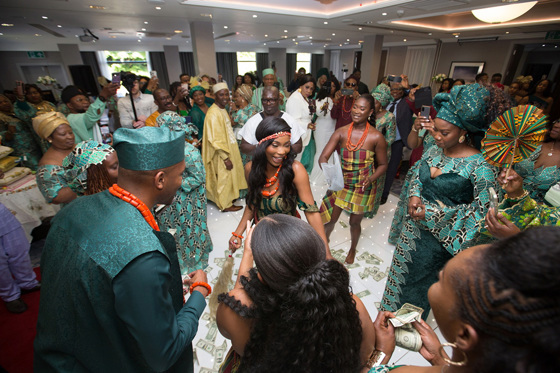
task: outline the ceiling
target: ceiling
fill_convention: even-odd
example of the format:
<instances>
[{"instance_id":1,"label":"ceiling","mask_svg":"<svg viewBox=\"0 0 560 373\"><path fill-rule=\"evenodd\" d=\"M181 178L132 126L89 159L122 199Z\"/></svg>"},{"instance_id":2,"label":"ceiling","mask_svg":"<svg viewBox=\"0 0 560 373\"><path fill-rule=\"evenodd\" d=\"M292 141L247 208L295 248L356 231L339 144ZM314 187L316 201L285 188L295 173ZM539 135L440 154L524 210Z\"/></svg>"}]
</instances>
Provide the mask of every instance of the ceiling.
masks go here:
<instances>
[{"instance_id":1,"label":"ceiling","mask_svg":"<svg viewBox=\"0 0 560 373\"><path fill-rule=\"evenodd\" d=\"M290 51L318 52L325 49L358 48L365 35L384 35L384 46L433 44L438 40L449 41L490 36L502 39L533 39L544 40L547 31L560 30L560 0L542 0L525 15L511 22L500 24L487 24L477 20L469 11L473 9L508 4L499 0L363 0L259 0L259 2L243 0L0 0L0 23L14 26L0 26L0 50L34 50L53 51L58 50L57 44L79 44L81 50L163 50L163 45L178 45L181 51L192 50L190 36L190 23L197 21L212 21L216 51L265 51L272 47L286 48ZM83 28L87 28L100 39L90 43L81 42L78 37L84 34ZM546 43L555 46L555 42Z\"/></svg>"}]
</instances>

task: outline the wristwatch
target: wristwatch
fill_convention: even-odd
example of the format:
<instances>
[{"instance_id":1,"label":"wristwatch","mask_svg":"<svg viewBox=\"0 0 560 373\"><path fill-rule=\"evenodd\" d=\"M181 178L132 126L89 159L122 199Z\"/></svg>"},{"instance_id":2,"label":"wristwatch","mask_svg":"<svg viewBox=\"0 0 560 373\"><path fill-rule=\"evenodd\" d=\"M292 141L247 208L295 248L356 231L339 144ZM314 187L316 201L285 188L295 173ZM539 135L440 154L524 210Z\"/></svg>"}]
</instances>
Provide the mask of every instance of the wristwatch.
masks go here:
<instances>
[{"instance_id":1,"label":"wristwatch","mask_svg":"<svg viewBox=\"0 0 560 373\"><path fill-rule=\"evenodd\" d=\"M107 100L106 98L100 95L99 94L98 98L101 102L105 103Z\"/></svg>"}]
</instances>

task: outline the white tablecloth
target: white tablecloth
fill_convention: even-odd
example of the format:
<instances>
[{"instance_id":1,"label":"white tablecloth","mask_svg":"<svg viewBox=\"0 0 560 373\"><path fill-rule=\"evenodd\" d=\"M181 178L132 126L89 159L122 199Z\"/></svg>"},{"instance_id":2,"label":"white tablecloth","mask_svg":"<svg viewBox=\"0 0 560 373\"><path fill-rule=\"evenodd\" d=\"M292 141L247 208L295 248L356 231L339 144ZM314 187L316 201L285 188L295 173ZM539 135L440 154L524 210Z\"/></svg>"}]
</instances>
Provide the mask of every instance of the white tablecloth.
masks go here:
<instances>
[{"instance_id":1,"label":"white tablecloth","mask_svg":"<svg viewBox=\"0 0 560 373\"><path fill-rule=\"evenodd\" d=\"M41 224L42 219L53 216L60 210L60 206L47 203L37 186L36 180L34 175L29 175L20 181L15 183L16 187L12 187L8 186L7 189L0 190L0 203L4 204L14 215L22 225L27 236L30 241L32 240L31 231Z\"/></svg>"}]
</instances>

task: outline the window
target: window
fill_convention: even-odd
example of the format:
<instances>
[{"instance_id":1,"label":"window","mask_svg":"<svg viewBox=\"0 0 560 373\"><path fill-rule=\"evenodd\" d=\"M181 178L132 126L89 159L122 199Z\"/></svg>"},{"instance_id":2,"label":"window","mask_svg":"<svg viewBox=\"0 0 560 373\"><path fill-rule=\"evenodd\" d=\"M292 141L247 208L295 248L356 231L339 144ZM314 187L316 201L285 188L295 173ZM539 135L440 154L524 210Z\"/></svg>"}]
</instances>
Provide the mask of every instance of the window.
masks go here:
<instances>
[{"instance_id":1,"label":"window","mask_svg":"<svg viewBox=\"0 0 560 373\"><path fill-rule=\"evenodd\" d=\"M137 75L150 76L147 57L147 52L138 52L116 51L104 51L105 61L108 67L110 73L125 71L131 72Z\"/></svg>"},{"instance_id":2,"label":"window","mask_svg":"<svg viewBox=\"0 0 560 373\"><path fill-rule=\"evenodd\" d=\"M311 53L297 53L297 64L296 62L297 67L296 70L298 70L303 67L306 71L307 73L311 73Z\"/></svg>"},{"instance_id":3,"label":"window","mask_svg":"<svg viewBox=\"0 0 560 373\"><path fill-rule=\"evenodd\" d=\"M238 74L243 75L248 72L253 72L257 70L256 57L256 52L237 52L237 56Z\"/></svg>"}]
</instances>

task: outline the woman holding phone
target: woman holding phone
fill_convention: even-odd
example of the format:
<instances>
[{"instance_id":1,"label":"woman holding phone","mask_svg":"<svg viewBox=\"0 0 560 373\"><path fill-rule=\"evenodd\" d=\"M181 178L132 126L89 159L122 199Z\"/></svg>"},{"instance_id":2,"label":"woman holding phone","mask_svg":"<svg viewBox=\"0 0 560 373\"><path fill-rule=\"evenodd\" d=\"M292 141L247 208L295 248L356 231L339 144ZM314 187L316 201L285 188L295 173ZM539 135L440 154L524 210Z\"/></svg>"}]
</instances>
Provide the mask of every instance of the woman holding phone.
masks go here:
<instances>
[{"instance_id":1,"label":"woman holding phone","mask_svg":"<svg viewBox=\"0 0 560 373\"><path fill-rule=\"evenodd\" d=\"M331 111L331 117L336 120L335 130L351 123L352 122L351 113L354 103L358 98L360 96L358 92L358 81L355 77L351 76L344 81L344 85L341 90L336 92L334 98L334 105Z\"/></svg>"}]
</instances>

